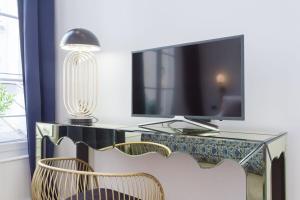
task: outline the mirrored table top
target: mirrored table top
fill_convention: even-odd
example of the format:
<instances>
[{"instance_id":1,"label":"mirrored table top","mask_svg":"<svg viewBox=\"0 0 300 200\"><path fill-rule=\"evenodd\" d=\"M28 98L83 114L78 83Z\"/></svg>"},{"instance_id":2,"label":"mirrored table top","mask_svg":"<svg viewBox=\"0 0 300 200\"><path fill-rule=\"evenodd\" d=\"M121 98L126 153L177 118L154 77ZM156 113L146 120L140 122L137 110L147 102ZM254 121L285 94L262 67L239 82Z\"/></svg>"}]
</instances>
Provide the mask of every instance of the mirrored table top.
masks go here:
<instances>
[{"instance_id":1,"label":"mirrored table top","mask_svg":"<svg viewBox=\"0 0 300 200\"><path fill-rule=\"evenodd\" d=\"M220 138L235 140L243 140L255 142L259 143L261 142L263 143L273 139L281 135L287 133L285 132L273 133L269 132L241 131L233 131L227 130L213 131L209 131L203 132L202 130L192 129L183 129L182 133L169 133L169 127L161 127L152 130L139 127L140 126L131 126L111 124L105 124L95 123L91 126L80 125L76 125L67 123L54 123L50 125L61 126L76 127L89 128L112 129L117 131L134 132L139 132L151 134L160 134L172 136L178 136L197 137Z\"/></svg>"}]
</instances>

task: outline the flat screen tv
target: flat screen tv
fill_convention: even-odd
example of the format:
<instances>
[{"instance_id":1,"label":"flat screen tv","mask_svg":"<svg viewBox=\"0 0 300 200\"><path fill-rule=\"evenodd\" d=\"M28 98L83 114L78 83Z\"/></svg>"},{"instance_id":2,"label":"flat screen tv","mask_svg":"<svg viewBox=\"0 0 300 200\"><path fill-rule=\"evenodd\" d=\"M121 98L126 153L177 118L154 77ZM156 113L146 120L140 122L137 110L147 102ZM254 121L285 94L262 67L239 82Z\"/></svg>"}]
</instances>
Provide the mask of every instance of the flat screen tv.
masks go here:
<instances>
[{"instance_id":1,"label":"flat screen tv","mask_svg":"<svg viewBox=\"0 0 300 200\"><path fill-rule=\"evenodd\" d=\"M184 116L191 119L218 120L225 120L229 119L244 120L244 39L243 35L239 35L225 38L211 40L150 49L132 52L132 116L157 117L163 117Z\"/></svg>"}]
</instances>

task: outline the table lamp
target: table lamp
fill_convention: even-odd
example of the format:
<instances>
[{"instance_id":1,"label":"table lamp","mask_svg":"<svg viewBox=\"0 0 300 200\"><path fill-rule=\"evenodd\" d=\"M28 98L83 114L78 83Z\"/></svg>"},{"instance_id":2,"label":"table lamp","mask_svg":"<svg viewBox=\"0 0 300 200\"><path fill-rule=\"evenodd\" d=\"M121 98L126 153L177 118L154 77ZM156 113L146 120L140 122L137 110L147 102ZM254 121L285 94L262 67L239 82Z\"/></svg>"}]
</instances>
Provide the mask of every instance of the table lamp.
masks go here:
<instances>
[{"instance_id":1,"label":"table lamp","mask_svg":"<svg viewBox=\"0 0 300 200\"><path fill-rule=\"evenodd\" d=\"M61 41L60 46L63 49L69 51L64 61L63 68L63 99L66 110L71 116L70 120L71 124L91 125L93 121L93 117L92 115L96 108L97 104L97 61L94 52L100 50L100 45L96 36L88 30L81 28L76 28L66 32Z\"/></svg>"}]
</instances>

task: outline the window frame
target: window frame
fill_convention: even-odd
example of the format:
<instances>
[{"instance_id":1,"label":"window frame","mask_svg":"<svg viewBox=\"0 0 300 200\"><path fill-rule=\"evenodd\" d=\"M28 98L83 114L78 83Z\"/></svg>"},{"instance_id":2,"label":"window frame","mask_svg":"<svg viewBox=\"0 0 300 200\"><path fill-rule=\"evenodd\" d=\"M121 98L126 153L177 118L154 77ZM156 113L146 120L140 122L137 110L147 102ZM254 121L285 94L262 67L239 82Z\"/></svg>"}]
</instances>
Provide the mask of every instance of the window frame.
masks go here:
<instances>
[{"instance_id":1,"label":"window frame","mask_svg":"<svg viewBox=\"0 0 300 200\"><path fill-rule=\"evenodd\" d=\"M24 135L25 137L22 139L18 139L17 137L14 141L13 139L8 141L3 140L2 142L0 139L0 163L6 162L10 162L16 160L23 159L28 157L27 139L26 135L27 135L26 131L25 131ZM20 86L23 91L23 95L24 95L23 74L14 73L0 72L0 83L4 84L15 84L16 86ZM22 105L18 105L23 108L24 108L24 114L2 114L1 113L0 118L19 117L25 117L26 120L25 106L25 102L24 102L24 106ZM0 16L12 19L19 20L19 17L16 15L8 14L2 11L0 11ZM9 76L10 77L5 77L5 76ZM24 96L24 101L25 101L25 97ZM20 46L20 50L21 52L21 48Z\"/></svg>"}]
</instances>

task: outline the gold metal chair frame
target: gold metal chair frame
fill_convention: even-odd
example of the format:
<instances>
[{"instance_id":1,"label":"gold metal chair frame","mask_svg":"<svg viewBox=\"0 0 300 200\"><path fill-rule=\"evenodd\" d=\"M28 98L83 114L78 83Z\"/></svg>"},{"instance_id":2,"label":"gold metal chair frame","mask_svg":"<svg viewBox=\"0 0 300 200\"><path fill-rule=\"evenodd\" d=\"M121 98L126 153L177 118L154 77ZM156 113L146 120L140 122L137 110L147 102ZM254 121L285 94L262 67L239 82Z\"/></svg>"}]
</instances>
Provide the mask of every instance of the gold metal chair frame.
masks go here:
<instances>
[{"instance_id":1,"label":"gold metal chair frame","mask_svg":"<svg viewBox=\"0 0 300 200\"><path fill-rule=\"evenodd\" d=\"M167 157L172 153L171 149L168 147L164 145L158 143L152 142L127 142L125 143L120 143L116 144L113 146L111 146L100 149L98 149L102 151L107 150L113 148L117 148L121 151L130 155L139 155L151 152L157 152Z\"/></svg>"},{"instance_id":2,"label":"gold metal chair frame","mask_svg":"<svg viewBox=\"0 0 300 200\"><path fill-rule=\"evenodd\" d=\"M43 199L52 200L99 200L146 200L165 200L164 193L161 183L153 176L145 173L126 173L128 174L101 173L95 172L89 164L81 160L74 158L49 158L38 161L37 168L34 174L32 182L32 200L45 200Z\"/></svg>"}]
</instances>

